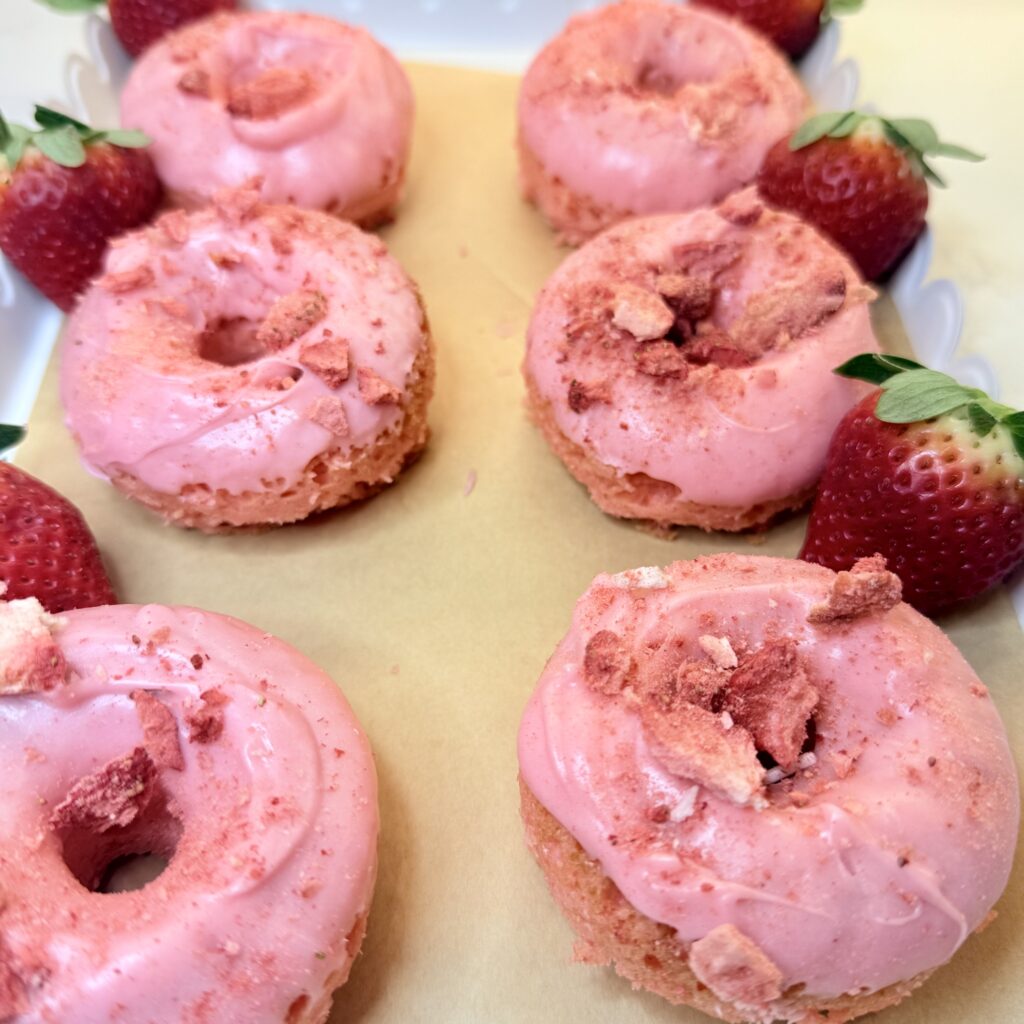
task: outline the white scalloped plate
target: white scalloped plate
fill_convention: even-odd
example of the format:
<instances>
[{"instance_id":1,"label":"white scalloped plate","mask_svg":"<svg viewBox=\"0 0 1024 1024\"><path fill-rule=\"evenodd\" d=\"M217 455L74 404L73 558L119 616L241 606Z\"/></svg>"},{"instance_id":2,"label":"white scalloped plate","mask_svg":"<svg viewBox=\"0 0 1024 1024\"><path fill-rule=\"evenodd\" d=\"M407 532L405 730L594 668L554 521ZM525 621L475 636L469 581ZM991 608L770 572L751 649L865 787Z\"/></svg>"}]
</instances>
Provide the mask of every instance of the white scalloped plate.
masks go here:
<instances>
[{"instance_id":1,"label":"white scalloped plate","mask_svg":"<svg viewBox=\"0 0 1024 1024\"><path fill-rule=\"evenodd\" d=\"M269 8L299 8L362 23L404 58L510 71L521 70L539 46L559 29L570 13L598 5L578 0L421 0L407 3L372 3L365 0L306 0L302 3L258 1L249 6ZM104 17L97 14L62 17L37 4L23 2L14 11L5 11L6 28L0 50L0 106L15 120L27 120L38 97L100 126L117 124L117 93L129 64ZM933 251L933 237L927 231L890 282L889 290L916 355L924 363L998 396L998 383L991 365L982 357L957 358L963 319L963 297L953 281L927 279ZM26 422L62 320L59 313L0 258L0 422ZM840 28L833 22L801 63L800 73L818 105L825 109L847 109L855 104L859 81L858 69L850 59L837 63ZM1024 575L1012 589L1019 617L1024 624Z\"/></svg>"}]
</instances>

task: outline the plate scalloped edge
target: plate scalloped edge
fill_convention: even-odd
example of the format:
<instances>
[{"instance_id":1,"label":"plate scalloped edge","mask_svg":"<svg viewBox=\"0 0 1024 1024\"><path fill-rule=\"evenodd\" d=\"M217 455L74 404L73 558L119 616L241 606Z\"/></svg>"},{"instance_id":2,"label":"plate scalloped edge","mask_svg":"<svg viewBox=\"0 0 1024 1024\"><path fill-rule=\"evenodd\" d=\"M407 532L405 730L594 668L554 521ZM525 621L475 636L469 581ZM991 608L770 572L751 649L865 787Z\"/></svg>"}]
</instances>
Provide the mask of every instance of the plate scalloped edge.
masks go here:
<instances>
[{"instance_id":1,"label":"plate scalloped edge","mask_svg":"<svg viewBox=\"0 0 1024 1024\"><path fill-rule=\"evenodd\" d=\"M947 279L927 280L935 242L928 228L895 273L888 288L915 354L926 365L947 372L965 384L979 387L998 397L998 383L992 365L981 355L957 356L964 318L964 298L955 283ZM61 315L0 257L0 337L16 342L0 347L0 422L24 423L28 419L59 330ZM106 19L93 13L82 20L81 47L70 52L64 64L64 101L50 101L83 119L102 124L117 122L117 94L129 64ZM827 27L798 68L816 104L823 109L849 109L856 103L860 73L853 59L837 61L841 30L835 21ZM467 54L466 64L484 68L507 67L513 62L501 51L473 51L469 45L458 52ZM1024 569L1009 582L1018 620L1024 625ZM432 49L451 60L453 47L434 44L417 48L416 58L429 59Z\"/></svg>"}]
</instances>

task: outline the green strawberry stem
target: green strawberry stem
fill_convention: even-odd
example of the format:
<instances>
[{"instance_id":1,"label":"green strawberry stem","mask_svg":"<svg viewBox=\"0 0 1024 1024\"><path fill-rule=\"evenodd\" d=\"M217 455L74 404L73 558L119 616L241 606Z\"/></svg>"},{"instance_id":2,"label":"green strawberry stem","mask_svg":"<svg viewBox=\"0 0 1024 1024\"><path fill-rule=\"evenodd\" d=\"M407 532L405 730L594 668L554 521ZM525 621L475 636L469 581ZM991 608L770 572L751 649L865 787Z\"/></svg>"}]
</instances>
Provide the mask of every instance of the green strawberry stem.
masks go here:
<instances>
[{"instance_id":1,"label":"green strawberry stem","mask_svg":"<svg viewBox=\"0 0 1024 1024\"><path fill-rule=\"evenodd\" d=\"M1 452L19 443L25 437L25 429L19 426L0 424L0 452Z\"/></svg>"},{"instance_id":2,"label":"green strawberry stem","mask_svg":"<svg viewBox=\"0 0 1024 1024\"><path fill-rule=\"evenodd\" d=\"M56 11L63 13L73 13L90 11L104 4L106 0L37 0L46 6Z\"/></svg>"},{"instance_id":3,"label":"green strawberry stem","mask_svg":"<svg viewBox=\"0 0 1024 1024\"><path fill-rule=\"evenodd\" d=\"M143 132L120 130L97 130L69 116L37 104L34 115L38 128L30 129L21 125L8 123L0 112L0 154L6 162L8 173L13 173L29 147L33 146L56 163L65 167L73 168L82 166L86 159L86 146L98 143L106 143L126 148L140 148L149 145L151 141Z\"/></svg>"},{"instance_id":4,"label":"green strawberry stem","mask_svg":"<svg viewBox=\"0 0 1024 1024\"><path fill-rule=\"evenodd\" d=\"M826 0L822 10L820 20L823 25L839 16L844 16L858 12L863 6L864 0ZM43 0L43 2L54 3L61 3L61 0ZM81 0L86 3L99 2L99 0ZM63 0L68 3L73 3L77 0Z\"/></svg>"},{"instance_id":5,"label":"green strawberry stem","mask_svg":"<svg viewBox=\"0 0 1024 1024\"><path fill-rule=\"evenodd\" d=\"M912 423L945 415L952 415L966 420L979 439L988 436L998 424L1008 431L1018 454L1024 459L1024 414L994 400L981 390L963 385L948 375L925 367L913 360L890 355L862 354L852 358L834 371L842 376L878 385L883 392L876 406L875 416L884 423Z\"/></svg>"},{"instance_id":6,"label":"green strawberry stem","mask_svg":"<svg viewBox=\"0 0 1024 1024\"><path fill-rule=\"evenodd\" d=\"M985 157L962 146L942 142L930 123L920 118L887 118L858 111L831 111L813 115L798 128L789 141L790 151L796 151L825 138L839 139L849 137L860 129L881 131L890 143L911 154L928 180L940 187L945 187L945 183L929 164L927 158L939 156L976 162L984 161Z\"/></svg>"}]
</instances>

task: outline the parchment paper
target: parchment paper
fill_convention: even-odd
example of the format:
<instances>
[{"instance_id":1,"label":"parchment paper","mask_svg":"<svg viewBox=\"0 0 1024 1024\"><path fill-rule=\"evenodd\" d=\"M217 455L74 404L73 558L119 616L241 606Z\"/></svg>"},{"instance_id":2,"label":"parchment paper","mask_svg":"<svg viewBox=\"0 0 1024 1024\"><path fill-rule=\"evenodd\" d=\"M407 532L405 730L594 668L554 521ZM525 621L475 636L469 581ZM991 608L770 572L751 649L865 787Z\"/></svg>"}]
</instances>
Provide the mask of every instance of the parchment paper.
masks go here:
<instances>
[{"instance_id":1,"label":"parchment paper","mask_svg":"<svg viewBox=\"0 0 1024 1024\"><path fill-rule=\"evenodd\" d=\"M513 148L515 79L497 75L414 65L412 72L419 108L409 195L385 240L422 287L438 346L438 391L430 413L434 436L425 455L396 485L361 507L258 535L206 537L169 528L82 470L61 418L52 366L18 461L79 505L97 536L123 601L195 605L238 616L290 642L329 671L352 702L376 749L383 819L379 883L364 951L336 1003L331 1022L480 1022L694 1023L710 1019L632 989L609 970L571 965L572 937L523 843L518 814L515 743L519 715L546 660L566 628L574 602L595 574L726 550L794 556L803 534L804 518L796 518L755 539L685 531L668 541L600 514L525 419L518 369L532 296L563 256L537 215L518 199ZM1019 863L997 919L909 1002L880 1016L888 1024L1019 1024L1024 1018L1021 918L1024 877ZM1019 754L1022 748L1021 633L1001 592L942 623L990 687ZM882 301L878 323L889 347L901 347L898 324Z\"/></svg>"}]
</instances>

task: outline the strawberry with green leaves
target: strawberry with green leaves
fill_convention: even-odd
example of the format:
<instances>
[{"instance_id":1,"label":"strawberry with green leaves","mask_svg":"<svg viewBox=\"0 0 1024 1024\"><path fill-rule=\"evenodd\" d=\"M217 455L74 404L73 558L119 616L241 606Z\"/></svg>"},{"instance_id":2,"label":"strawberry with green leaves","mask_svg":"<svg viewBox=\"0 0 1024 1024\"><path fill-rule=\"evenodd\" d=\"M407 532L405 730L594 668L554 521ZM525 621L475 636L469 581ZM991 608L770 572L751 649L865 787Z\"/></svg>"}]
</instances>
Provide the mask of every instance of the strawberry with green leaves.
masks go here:
<instances>
[{"instance_id":1,"label":"strawberry with green leaves","mask_svg":"<svg viewBox=\"0 0 1024 1024\"><path fill-rule=\"evenodd\" d=\"M947 375L900 357L862 354L835 370L840 375L880 385L848 413L834 433L800 557L836 570L850 569L856 560L879 552L902 581L904 599L928 615L943 611L977 596L1006 578L1024 559L1024 414L996 402L979 389L963 386Z\"/></svg>"},{"instance_id":2,"label":"strawberry with green leaves","mask_svg":"<svg viewBox=\"0 0 1024 1024\"><path fill-rule=\"evenodd\" d=\"M9 463L0 461L0 583L5 585L3 597L8 600L36 597L47 611L56 614L70 609L115 603L116 599L94 539L80 512L68 501L40 481ZM22 428L0 425L0 450L17 443L24 434Z\"/></svg>"},{"instance_id":3,"label":"strawberry with green leaves","mask_svg":"<svg viewBox=\"0 0 1024 1024\"><path fill-rule=\"evenodd\" d=\"M45 107L36 106L37 129L7 123L0 114L0 250L48 298L67 312L90 279L99 272L110 239L150 220L162 199L162 188L149 155L142 148L150 142L143 133L132 131L96 131L79 121Z\"/></svg>"},{"instance_id":4,"label":"strawberry with green leaves","mask_svg":"<svg viewBox=\"0 0 1024 1024\"><path fill-rule=\"evenodd\" d=\"M40 0L46 5L59 12L86 12L107 4L113 30L130 56L136 56L165 34L186 24L220 10L231 10L237 7L237 0Z\"/></svg>"},{"instance_id":5,"label":"strawberry with green leaves","mask_svg":"<svg viewBox=\"0 0 1024 1024\"><path fill-rule=\"evenodd\" d=\"M767 37L790 56L798 57L806 51L818 36L822 26L834 17L859 10L864 0L693 0L698 4L738 18Z\"/></svg>"},{"instance_id":6,"label":"strawberry with green leaves","mask_svg":"<svg viewBox=\"0 0 1024 1024\"><path fill-rule=\"evenodd\" d=\"M893 269L923 231L929 199L928 183L945 184L927 161L936 156L978 161L985 158L963 147L942 142L929 122L915 118L886 118L854 111L821 113L807 120L790 139L780 141L768 152L757 180L758 190L770 205L795 213L812 224L847 251L867 279L877 280Z\"/></svg>"}]
</instances>

